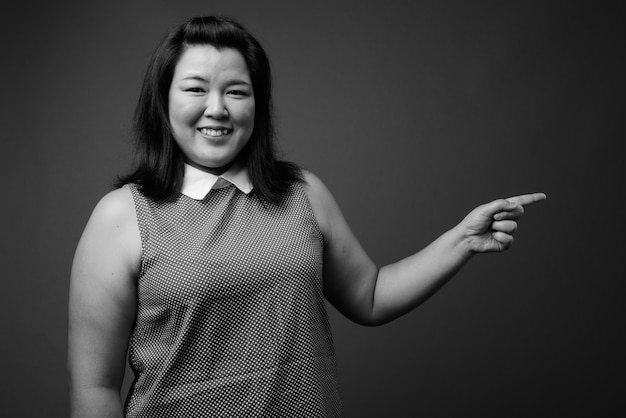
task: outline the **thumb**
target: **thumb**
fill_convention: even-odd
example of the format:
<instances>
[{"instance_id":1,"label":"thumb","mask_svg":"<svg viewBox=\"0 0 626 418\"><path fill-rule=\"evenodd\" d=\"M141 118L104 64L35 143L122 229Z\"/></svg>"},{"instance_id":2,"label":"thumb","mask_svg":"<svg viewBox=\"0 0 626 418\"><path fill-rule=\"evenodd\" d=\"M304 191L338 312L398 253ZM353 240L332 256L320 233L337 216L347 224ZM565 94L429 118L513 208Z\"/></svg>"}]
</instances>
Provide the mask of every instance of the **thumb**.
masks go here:
<instances>
[{"instance_id":1,"label":"thumb","mask_svg":"<svg viewBox=\"0 0 626 418\"><path fill-rule=\"evenodd\" d=\"M514 202L504 199L498 199L489 203L482 205L481 212L484 216L489 217L493 217L497 213L504 211L512 210L518 206L518 204Z\"/></svg>"}]
</instances>

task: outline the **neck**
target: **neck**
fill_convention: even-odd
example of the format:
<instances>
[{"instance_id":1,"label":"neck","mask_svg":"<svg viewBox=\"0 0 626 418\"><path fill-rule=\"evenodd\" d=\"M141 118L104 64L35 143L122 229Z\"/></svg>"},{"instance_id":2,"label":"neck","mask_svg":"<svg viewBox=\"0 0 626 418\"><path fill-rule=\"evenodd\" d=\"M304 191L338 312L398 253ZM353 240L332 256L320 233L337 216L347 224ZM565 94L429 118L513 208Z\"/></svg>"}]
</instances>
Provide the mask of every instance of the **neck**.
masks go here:
<instances>
[{"instance_id":1,"label":"neck","mask_svg":"<svg viewBox=\"0 0 626 418\"><path fill-rule=\"evenodd\" d=\"M218 176L222 174L226 171L233 165L234 161L226 165L218 167L209 167L198 164L192 161L187 159L186 163L193 167L198 169Z\"/></svg>"}]
</instances>

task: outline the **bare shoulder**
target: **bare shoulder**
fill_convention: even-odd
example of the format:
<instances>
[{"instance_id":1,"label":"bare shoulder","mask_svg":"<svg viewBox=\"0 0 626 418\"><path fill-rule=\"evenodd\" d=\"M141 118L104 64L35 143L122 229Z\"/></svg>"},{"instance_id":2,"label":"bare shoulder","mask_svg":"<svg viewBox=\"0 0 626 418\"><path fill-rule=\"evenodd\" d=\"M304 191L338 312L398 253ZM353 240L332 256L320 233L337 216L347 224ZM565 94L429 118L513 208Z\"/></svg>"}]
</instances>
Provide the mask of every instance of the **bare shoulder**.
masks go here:
<instances>
[{"instance_id":1,"label":"bare shoulder","mask_svg":"<svg viewBox=\"0 0 626 418\"><path fill-rule=\"evenodd\" d=\"M104 254L111 255L117 253L131 265L136 266L141 255L141 239L132 194L128 186L124 186L105 195L98 203L93 211L81 238L76 256L88 259L92 256L96 256Z\"/></svg>"},{"instance_id":2,"label":"bare shoulder","mask_svg":"<svg viewBox=\"0 0 626 418\"><path fill-rule=\"evenodd\" d=\"M335 200L330 191L319 177L307 170L303 170L303 174L305 181L304 188L317 221L325 236L328 236L332 230L331 225L334 217L340 215L340 210Z\"/></svg>"},{"instance_id":3,"label":"bare shoulder","mask_svg":"<svg viewBox=\"0 0 626 418\"><path fill-rule=\"evenodd\" d=\"M329 202L334 200L329 190L319 177L307 170L302 170L305 182L304 189L311 203L314 208L326 206Z\"/></svg>"},{"instance_id":4,"label":"bare shoulder","mask_svg":"<svg viewBox=\"0 0 626 418\"><path fill-rule=\"evenodd\" d=\"M329 193L328 189L319 177L313 173L307 170L302 170L303 175L305 182L304 187L306 192L309 197L320 198L318 197L324 198L325 194Z\"/></svg>"},{"instance_id":5,"label":"bare shoulder","mask_svg":"<svg viewBox=\"0 0 626 418\"><path fill-rule=\"evenodd\" d=\"M129 186L124 187L114 190L106 194L97 204L93 212L91 221L101 222L105 224L121 224L132 223L135 219L135 208L133 199Z\"/></svg>"}]
</instances>

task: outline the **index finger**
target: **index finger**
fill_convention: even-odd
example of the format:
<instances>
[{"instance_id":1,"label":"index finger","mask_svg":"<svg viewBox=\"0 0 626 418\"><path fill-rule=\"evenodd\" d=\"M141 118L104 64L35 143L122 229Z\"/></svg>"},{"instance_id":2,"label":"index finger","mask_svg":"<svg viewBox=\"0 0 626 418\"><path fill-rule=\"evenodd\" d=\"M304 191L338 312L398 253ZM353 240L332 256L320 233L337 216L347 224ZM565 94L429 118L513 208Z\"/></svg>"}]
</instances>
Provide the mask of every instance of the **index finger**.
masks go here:
<instances>
[{"instance_id":1,"label":"index finger","mask_svg":"<svg viewBox=\"0 0 626 418\"><path fill-rule=\"evenodd\" d=\"M508 198L506 200L513 203L524 206L530 205L544 200L548 197L543 193L534 193L528 194L520 195Z\"/></svg>"}]
</instances>

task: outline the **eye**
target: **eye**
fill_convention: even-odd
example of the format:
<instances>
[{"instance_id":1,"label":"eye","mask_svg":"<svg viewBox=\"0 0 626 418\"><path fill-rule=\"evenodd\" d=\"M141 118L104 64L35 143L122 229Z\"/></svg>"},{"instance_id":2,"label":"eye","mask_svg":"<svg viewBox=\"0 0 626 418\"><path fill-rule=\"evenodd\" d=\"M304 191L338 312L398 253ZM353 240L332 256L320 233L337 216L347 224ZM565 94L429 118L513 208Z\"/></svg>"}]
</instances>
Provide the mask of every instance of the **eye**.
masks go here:
<instances>
[{"instance_id":1,"label":"eye","mask_svg":"<svg viewBox=\"0 0 626 418\"><path fill-rule=\"evenodd\" d=\"M191 88L186 88L185 91L193 93L203 93L204 91L205 90L199 87L189 87Z\"/></svg>"},{"instance_id":2,"label":"eye","mask_svg":"<svg viewBox=\"0 0 626 418\"><path fill-rule=\"evenodd\" d=\"M232 89L227 92L228 95L232 96L241 97L245 97L249 95L247 91Z\"/></svg>"}]
</instances>

